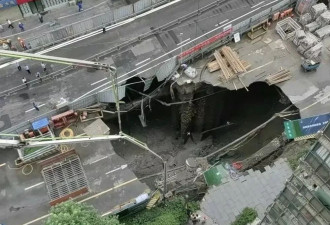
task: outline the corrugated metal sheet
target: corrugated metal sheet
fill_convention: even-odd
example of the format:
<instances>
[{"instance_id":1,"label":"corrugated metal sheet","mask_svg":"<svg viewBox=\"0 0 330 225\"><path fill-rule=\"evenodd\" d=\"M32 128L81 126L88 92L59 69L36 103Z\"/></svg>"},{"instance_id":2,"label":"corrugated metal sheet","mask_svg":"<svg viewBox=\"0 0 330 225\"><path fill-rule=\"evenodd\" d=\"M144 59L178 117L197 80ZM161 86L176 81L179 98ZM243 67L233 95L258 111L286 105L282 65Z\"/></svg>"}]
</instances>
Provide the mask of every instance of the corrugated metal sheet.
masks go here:
<instances>
[{"instance_id":1,"label":"corrugated metal sheet","mask_svg":"<svg viewBox=\"0 0 330 225\"><path fill-rule=\"evenodd\" d=\"M116 102L115 99L112 88L98 93L98 100L99 102L110 103L114 103ZM125 86L119 86L118 89L118 94L119 100L123 99L125 96Z\"/></svg>"},{"instance_id":2,"label":"corrugated metal sheet","mask_svg":"<svg viewBox=\"0 0 330 225\"><path fill-rule=\"evenodd\" d=\"M177 57L174 57L172 58L161 66L156 73L156 75L158 82L162 81L172 74L174 71L177 64Z\"/></svg>"},{"instance_id":3,"label":"corrugated metal sheet","mask_svg":"<svg viewBox=\"0 0 330 225\"><path fill-rule=\"evenodd\" d=\"M150 80L145 80L145 84L144 89L143 91L147 91L150 87L152 83L153 79L148 79Z\"/></svg>"}]
</instances>

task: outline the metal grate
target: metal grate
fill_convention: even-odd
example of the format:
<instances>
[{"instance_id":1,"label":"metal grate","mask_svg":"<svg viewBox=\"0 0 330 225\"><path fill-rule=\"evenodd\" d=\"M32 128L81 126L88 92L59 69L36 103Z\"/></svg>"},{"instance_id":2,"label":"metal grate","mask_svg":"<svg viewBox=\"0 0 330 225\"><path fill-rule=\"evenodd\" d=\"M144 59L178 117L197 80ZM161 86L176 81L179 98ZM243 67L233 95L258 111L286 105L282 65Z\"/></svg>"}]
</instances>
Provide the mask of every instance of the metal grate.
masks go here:
<instances>
[{"instance_id":1,"label":"metal grate","mask_svg":"<svg viewBox=\"0 0 330 225\"><path fill-rule=\"evenodd\" d=\"M49 198L53 201L67 196L74 192L75 192L84 188L88 188L87 179L82 167L79 157L76 155L67 158L63 161L54 164L50 166L43 169L42 172L48 192Z\"/></svg>"}]
</instances>

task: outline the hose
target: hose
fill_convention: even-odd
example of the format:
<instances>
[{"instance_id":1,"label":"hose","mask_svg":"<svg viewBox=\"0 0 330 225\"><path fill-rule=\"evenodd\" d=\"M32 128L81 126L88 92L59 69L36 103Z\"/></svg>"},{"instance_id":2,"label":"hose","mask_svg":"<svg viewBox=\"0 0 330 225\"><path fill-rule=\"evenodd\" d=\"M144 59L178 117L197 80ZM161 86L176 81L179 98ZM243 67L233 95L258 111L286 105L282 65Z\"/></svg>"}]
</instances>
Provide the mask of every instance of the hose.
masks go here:
<instances>
[{"instance_id":1,"label":"hose","mask_svg":"<svg viewBox=\"0 0 330 225\"><path fill-rule=\"evenodd\" d=\"M33 171L33 166L31 164L27 164L23 166L22 170L22 174L25 175L30 175ZM31 169L30 170L28 173L24 172L25 170L29 165Z\"/></svg>"}]
</instances>

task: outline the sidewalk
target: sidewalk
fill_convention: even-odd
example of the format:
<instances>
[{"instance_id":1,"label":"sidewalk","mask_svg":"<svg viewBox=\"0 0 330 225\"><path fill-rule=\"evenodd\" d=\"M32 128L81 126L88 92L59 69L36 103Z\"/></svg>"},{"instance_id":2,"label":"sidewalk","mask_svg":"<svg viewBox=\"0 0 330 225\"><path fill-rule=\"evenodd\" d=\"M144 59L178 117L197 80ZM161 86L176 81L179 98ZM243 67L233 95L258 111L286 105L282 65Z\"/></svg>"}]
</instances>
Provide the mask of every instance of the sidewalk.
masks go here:
<instances>
[{"instance_id":1,"label":"sidewalk","mask_svg":"<svg viewBox=\"0 0 330 225\"><path fill-rule=\"evenodd\" d=\"M78 6L70 6L64 7L49 11L43 16L44 22L40 24L38 17L35 15L30 17L24 18L19 18L12 21L15 28L11 30L6 23L6 15L0 15L0 23L4 26L4 31L0 33L0 38L8 38L15 42L16 42L18 36L24 39L27 39L58 28L67 25L87 19L87 18L107 12L109 12L110 8L117 8L127 4L126 0L85 0L83 6L84 11L78 12ZM24 24L25 31L21 32L18 26L19 21ZM56 20L57 20L57 24L53 26L49 26Z\"/></svg>"}]
</instances>

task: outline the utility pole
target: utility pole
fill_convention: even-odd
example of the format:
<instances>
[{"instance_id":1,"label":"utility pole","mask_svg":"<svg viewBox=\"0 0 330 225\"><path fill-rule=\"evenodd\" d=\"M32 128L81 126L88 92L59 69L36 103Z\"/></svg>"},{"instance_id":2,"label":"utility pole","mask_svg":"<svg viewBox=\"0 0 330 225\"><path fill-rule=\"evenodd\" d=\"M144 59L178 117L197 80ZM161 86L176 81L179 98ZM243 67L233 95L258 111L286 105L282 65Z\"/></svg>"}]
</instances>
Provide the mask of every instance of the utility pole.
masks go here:
<instances>
[{"instance_id":1,"label":"utility pole","mask_svg":"<svg viewBox=\"0 0 330 225\"><path fill-rule=\"evenodd\" d=\"M183 49L182 43L182 39L183 33L178 34L180 35L180 46L181 44L180 49L180 57L181 55L180 60L180 67L182 64L182 57L183 59L182 55Z\"/></svg>"},{"instance_id":2,"label":"utility pole","mask_svg":"<svg viewBox=\"0 0 330 225\"><path fill-rule=\"evenodd\" d=\"M118 94L118 90L117 75L116 68L112 67L111 69L110 67L110 78L112 81L112 85L113 93L115 98L116 104L117 115L118 119L119 133L123 132L122 131L121 119L120 110L119 98Z\"/></svg>"}]
</instances>

